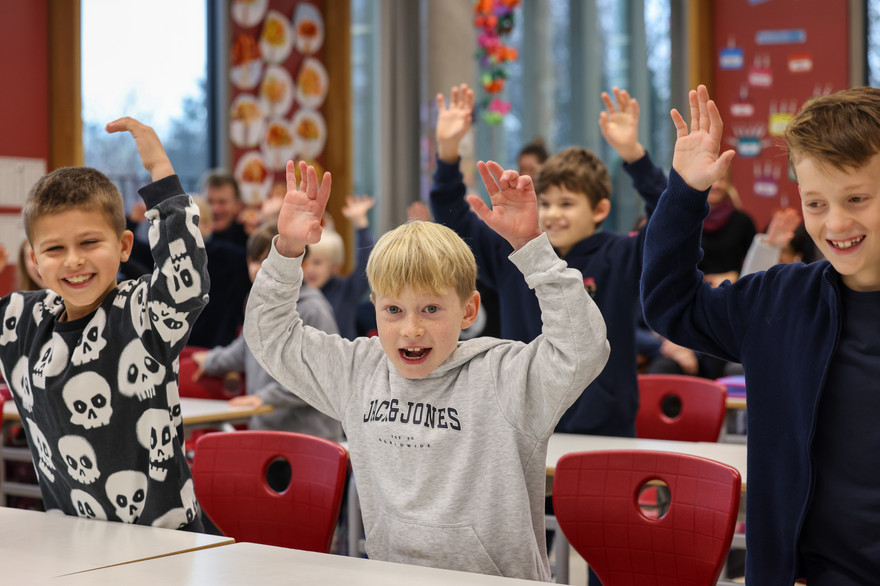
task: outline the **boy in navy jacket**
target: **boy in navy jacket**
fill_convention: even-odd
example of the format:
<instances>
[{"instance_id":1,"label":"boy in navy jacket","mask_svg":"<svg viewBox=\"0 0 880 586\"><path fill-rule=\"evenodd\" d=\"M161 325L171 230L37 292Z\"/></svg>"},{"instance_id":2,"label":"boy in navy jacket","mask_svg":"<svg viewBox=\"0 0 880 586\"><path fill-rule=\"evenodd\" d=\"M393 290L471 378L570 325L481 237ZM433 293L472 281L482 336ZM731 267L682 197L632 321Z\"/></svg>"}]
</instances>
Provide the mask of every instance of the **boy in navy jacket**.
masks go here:
<instances>
[{"instance_id":1,"label":"boy in navy jacket","mask_svg":"<svg viewBox=\"0 0 880 586\"><path fill-rule=\"evenodd\" d=\"M657 332L679 344L744 364L748 397L749 484L748 488L746 582L752 584L788 584L805 577L809 586L877 583L880 572L880 470L875 457L880 451L880 429L875 421L880 405L877 383L880 378L880 339L876 334L880 325L880 89L855 88L810 101L788 125L785 136L799 188L806 229L828 261L778 265L713 289L703 282L699 271L701 222L708 211L706 200L709 186L726 171L734 152L719 153L722 135L721 116L702 85L690 94L691 128L673 111L678 136L668 190L664 193L648 228L641 295L648 324Z\"/></svg>"},{"instance_id":2,"label":"boy in navy jacket","mask_svg":"<svg viewBox=\"0 0 880 586\"><path fill-rule=\"evenodd\" d=\"M569 148L545 161L535 181L541 226L559 256L583 275L585 287L600 309L606 322L611 354L605 369L563 416L555 430L561 432L634 437L638 399L635 333L639 305L638 289L645 229L631 237L596 231L610 211L611 183L607 168L593 153L581 148ZM466 190L459 167L458 145L470 126L474 93L464 84L452 90L448 109L441 94L437 96L439 114L436 128L438 163L430 196L435 220L455 230L473 248L483 283L498 292L501 321L501 337L528 342L542 333L537 297L508 258L512 248L472 213L465 199ZM625 161L624 168L632 177L650 215L667 182L663 171L656 168L638 140L639 105L626 91L614 89L616 107L607 93L602 95L606 108L599 122L604 137Z\"/></svg>"}]
</instances>

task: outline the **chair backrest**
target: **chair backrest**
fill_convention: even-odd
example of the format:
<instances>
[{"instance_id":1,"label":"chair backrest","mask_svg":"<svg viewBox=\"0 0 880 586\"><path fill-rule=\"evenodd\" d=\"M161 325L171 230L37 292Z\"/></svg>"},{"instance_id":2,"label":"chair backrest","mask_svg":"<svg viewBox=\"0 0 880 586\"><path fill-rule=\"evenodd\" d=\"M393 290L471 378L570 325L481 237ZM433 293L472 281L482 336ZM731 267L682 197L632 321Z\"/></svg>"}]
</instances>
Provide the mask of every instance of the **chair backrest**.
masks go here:
<instances>
[{"instance_id":1,"label":"chair backrest","mask_svg":"<svg viewBox=\"0 0 880 586\"><path fill-rule=\"evenodd\" d=\"M224 377L208 375L204 375L197 381L193 381L193 376L198 367L191 357L194 352L205 351L209 349L192 346L186 346L181 353L179 358L178 381L178 391L180 397L224 400L246 393L244 383L233 392L226 389L224 385Z\"/></svg>"},{"instance_id":2,"label":"chair backrest","mask_svg":"<svg viewBox=\"0 0 880 586\"><path fill-rule=\"evenodd\" d=\"M552 495L555 513L560 527L574 549L583 557L605 586L635 586L645 584L661 586L710 586L717 582L730 547L739 508L741 477L735 468L719 462L685 454L638 450L613 450L567 454L560 459L555 470ZM638 504L639 492L646 483L658 480L664 482L669 488L669 509L662 517L641 512Z\"/></svg>"},{"instance_id":3,"label":"chair backrest","mask_svg":"<svg viewBox=\"0 0 880 586\"><path fill-rule=\"evenodd\" d=\"M327 553L329 549L337 522L346 478L348 459L346 450L337 443L310 435L277 431L238 431L203 435L196 443L192 469L195 492L203 510L224 534L237 540ZM276 482L284 483L289 478L288 488L279 487Z\"/></svg>"},{"instance_id":4,"label":"chair backrest","mask_svg":"<svg viewBox=\"0 0 880 586\"><path fill-rule=\"evenodd\" d=\"M638 378L639 396L640 404L636 419L636 435L640 438L688 441L717 441L725 418L726 408L726 387L718 382L698 377L681 375L641 374Z\"/></svg>"}]
</instances>

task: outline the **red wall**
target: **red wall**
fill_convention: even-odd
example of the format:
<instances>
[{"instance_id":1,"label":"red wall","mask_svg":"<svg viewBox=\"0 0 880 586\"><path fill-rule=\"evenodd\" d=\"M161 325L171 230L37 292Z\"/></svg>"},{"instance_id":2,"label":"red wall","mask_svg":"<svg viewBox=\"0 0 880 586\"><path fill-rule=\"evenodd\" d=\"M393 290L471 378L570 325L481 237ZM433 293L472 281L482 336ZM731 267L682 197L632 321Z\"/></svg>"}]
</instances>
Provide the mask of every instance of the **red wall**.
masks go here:
<instances>
[{"instance_id":1,"label":"red wall","mask_svg":"<svg viewBox=\"0 0 880 586\"><path fill-rule=\"evenodd\" d=\"M795 180L789 177L787 155L781 136L786 117L791 117L811 96L849 88L849 56L848 3L841 0L723 0L714 2L714 70L713 97L718 105L724 121L724 149L735 148L738 152L732 163L732 181L740 194L745 208L752 216L759 231L763 231L775 210L787 206L800 210L800 200Z\"/></svg>"},{"instance_id":2,"label":"red wall","mask_svg":"<svg viewBox=\"0 0 880 586\"><path fill-rule=\"evenodd\" d=\"M0 0L0 63L0 125L0 156L30 157L49 159L49 97L48 0Z\"/></svg>"}]
</instances>

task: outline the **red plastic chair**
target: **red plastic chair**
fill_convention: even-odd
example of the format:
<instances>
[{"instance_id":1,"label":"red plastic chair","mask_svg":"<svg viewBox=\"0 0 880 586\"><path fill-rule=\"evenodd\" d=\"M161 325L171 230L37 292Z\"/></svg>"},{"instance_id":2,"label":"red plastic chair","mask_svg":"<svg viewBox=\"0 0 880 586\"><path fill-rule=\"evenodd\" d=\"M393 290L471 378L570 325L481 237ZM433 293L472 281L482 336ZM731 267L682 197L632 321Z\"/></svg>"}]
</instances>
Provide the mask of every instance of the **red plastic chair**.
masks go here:
<instances>
[{"instance_id":1,"label":"red plastic chair","mask_svg":"<svg viewBox=\"0 0 880 586\"><path fill-rule=\"evenodd\" d=\"M205 351L209 349L193 346L186 346L181 353L179 358L178 387L180 397L210 399L217 399L226 400L236 396L245 394L246 390L244 382L234 392L226 389L224 377L207 375L203 375L198 381L193 381L193 376L197 369L197 365L190 356L197 351Z\"/></svg>"},{"instance_id":2,"label":"red plastic chair","mask_svg":"<svg viewBox=\"0 0 880 586\"><path fill-rule=\"evenodd\" d=\"M714 442L718 440L725 418L726 408L726 386L711 380L697 377L681 375L641 374L638 378L640 405L636 418L636 434L638 438L690 441Z\"/></svg>"},{"instance_id":3,"label":"red plastic chair","mask_svg":"<svg viewBox=\"0 0 880 586\"><path fill-rule=\"evenodd\" d=\"M685 454L636 450L573 452L562 457L556 467L552 492L554 508L559 525L572 546L595 572L604 586L637 586L648 584L659 586L710 586L717 582L730 547L740 502L741 476L735 468L712 460ZM662 480L669 487L669 508L662 517L641 511L637 502L640 489L651 480Z\"/></svg>"},{"instance_id":4,"label":"red plastic chair","mask_svg":"<svg viewBox=\"0 0 880 586\"><path fill-rule=\"evenodd\" d=\"M337 443L313 436L289 432L271 431L238 431L202 435L196 444L192 470L196 495L204 511L224 534L237 540L328 553L339 514L347 470L348 459L346 450ZM266 475L277 476L273 471L285 461L289 463L290 485L277 491L270 486Z\"/></svg>"}]
</instances>

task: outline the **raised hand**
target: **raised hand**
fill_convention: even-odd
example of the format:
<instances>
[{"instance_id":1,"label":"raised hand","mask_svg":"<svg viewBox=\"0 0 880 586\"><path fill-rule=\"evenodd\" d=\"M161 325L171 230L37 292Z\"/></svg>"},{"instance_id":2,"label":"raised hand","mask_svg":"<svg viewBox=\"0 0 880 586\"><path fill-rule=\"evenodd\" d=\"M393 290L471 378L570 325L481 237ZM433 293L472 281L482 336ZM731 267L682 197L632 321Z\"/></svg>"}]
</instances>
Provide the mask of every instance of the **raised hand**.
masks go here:
<instances>
[{"instance_id":1,"label":"raised hand","mask_svg":"<svg viewBox=\"0 0 880 586\"><path fill-rule=\"evenodd\" d=\"M531 178L527 176L520 176L516 171L503 169L498 163L491 161L487 163L481 161L476 165L493 204L491 210L477 195L468 195L467 200L476 214L489 226L505 239L517 250L541 234L538 219L537 198Z\"/></svg>"},{"instance_id":2,"label":"raised hand","mask_svg":"<svg viewBox=\"0 0 880 586\"><path fill-rule=\"evenodd\" d=\"M429 207L421 201L417 200L409 204L406 210L407 222L416 221L431 221L431 212Z\"/></svg>"},{"instance_id":3,"label":"raised hand","mask_svg":"<svg viewBox=\"0 0 880 586\"><path fill-rule=\"evenodd\" d=\"M732 149L719 154L723 125L717 105L709 98L707 88L701 84L698 89L689 91L690 129L676 109L671 110L671 116L677 132L677 136L673 158L673 168L690 187L698 191L705 191L717 180L723 177L735 153Z\"/></svg>"},{"instance_id":4,"label":"raised hand","mask_svg":"<svg viewBox=\"0 0 880 586\"><path fill-rule=\"evenodd\" d=\"M459 143L471 126L474 103L474 92L466 84L462 84L458 87L452 87L448 108L445 102L443 94L439 92L436 97L438 112L438 117L435 132L438 158L449 163L457 161Z\"/></svg>"},{"instance_id":5,"label":"raised hand","mask_svg":"<svg viewBox=\"0 0 880 586\"><path fill-rule=\"evenodd\" d=\"M134 139L144 168L149 172L153 181L175 174L173 168L155 131L150 127L130 117L123 117L108 123L105 128L108 133L113 133L126 131L130 132Z\"/></svg>"},{"instance_id":6,"label":"raised hand","mask_svg":"<svg viewBox=\"0 0 880 586\"><path fill-rule=\"evenodd\" d=\"M375 206L375 199L367 195L346 196L346 206L341 210L343 215L350 220L353 226L357 229L369 227L367 212Z\"/></svg>"},{"instance_id":7,"label":"raised hand","mask_svg":"<svg viewBox=\"0 0 880 586\"><path fill-rule=\"evenodd\" d=\"M772 246L781 249L785 248L791 241L794 237L795 231L802 221L799 214L794 208L786 208L775 212L774 213L765 235L765 241Z\"/></svg>"},{"instance_id":8,"label":"raised hand","mask_svg":"<svg viewBox=\"0 0 880 586\"><path fill-rule=\"evenodd\" d=\"M640 114L639 103L625 91L613 86L614 102L608 92L602 92L601 97L605 105L606 111L600 113L599 125L603 136L608 143L621 157L626 163L632 163L645 155L645 150L638 140L638 125Z\"/></svg>"},{"instance_id":9,"label":"raised hand","mask_svg":"<svg viewBox=\"0 0 880 586\"><path fill-rule=\"evenodd\" d=\"M319 187L317 174L314 168L303 161L298 162L302 181L297 189L294 162L288 161L286 168L286 174L288 189L281 207L278 220L279 237L276 242L276 247L279 253L288 257L297 257L303 254L306 245L318 242L322 234L321 220L331 191L331 176L329 172L325 172Z\"/></svg>"}]
</instances>

